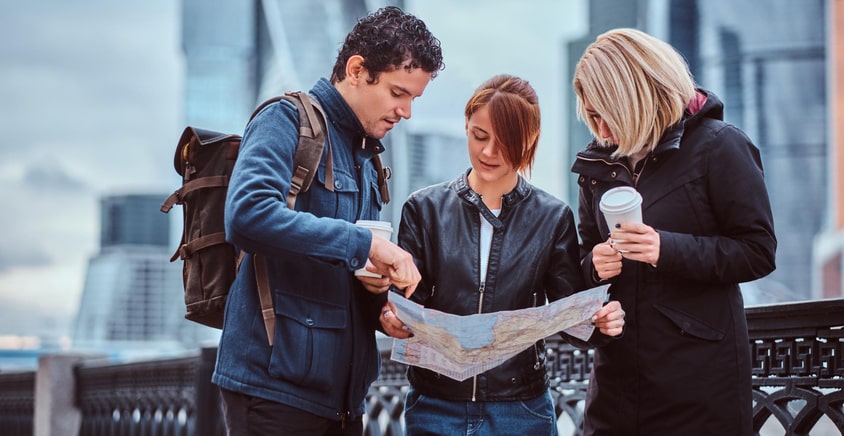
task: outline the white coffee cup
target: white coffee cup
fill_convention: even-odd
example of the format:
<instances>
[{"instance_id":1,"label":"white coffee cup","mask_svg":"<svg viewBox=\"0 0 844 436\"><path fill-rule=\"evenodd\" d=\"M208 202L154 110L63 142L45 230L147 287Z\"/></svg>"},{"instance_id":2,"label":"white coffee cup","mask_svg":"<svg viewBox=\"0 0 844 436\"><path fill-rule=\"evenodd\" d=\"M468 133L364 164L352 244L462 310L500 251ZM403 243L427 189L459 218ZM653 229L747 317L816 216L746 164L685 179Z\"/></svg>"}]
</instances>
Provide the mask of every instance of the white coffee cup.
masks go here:
<instances>
[{"instance_id":1,"label":"white coffee cup","mask_svg":"<svg viewBox=\"0 0 844 436\"><path fill-rule=\"evenodd\" d=\"M614 230L617 223L642 223L642 216L641 211L642 197L633 187L623 186L610 189L605 192L601 199L599 207L604 216L610 231Z\"/></svg>"},{"instance_id":2,"label":"white coffee cup","mask_svg":"<svg viewBox=\"0 0 844 436\"><path fill-rule=\"evenodd\" d=\"M387 221L363 220L356 220L355 225L370 229L373 233L373 234L384 238L385 239L390 240L393 230L391 222ZM365 267L355 271L355 276L382 277L381 275L367 271ZM371 262L367 260L366 264L371 266Z\"/></svg>"}]
</instances>

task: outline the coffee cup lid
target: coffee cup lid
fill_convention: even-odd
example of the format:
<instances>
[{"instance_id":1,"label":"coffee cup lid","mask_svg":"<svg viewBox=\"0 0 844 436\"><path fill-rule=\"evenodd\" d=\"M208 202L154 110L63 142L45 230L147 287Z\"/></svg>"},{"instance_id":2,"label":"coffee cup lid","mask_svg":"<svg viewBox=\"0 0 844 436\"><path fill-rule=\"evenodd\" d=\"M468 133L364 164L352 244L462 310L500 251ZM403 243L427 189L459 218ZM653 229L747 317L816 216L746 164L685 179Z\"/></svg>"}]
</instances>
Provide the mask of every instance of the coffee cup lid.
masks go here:
<instances>
[{"instance_id":1,"label":"coffee cup lid","mask_svg":"<svg viewBox=\"0 0 844 436\"><path fill-rule=\"evenodd\" d=\"M609 190L601 197L600 207L602 211L609 212L615 212L630 209L637 206L641 203L641 196L634 188L625 186L623 187L617 187Z\"/></svg>"}]
</instances>

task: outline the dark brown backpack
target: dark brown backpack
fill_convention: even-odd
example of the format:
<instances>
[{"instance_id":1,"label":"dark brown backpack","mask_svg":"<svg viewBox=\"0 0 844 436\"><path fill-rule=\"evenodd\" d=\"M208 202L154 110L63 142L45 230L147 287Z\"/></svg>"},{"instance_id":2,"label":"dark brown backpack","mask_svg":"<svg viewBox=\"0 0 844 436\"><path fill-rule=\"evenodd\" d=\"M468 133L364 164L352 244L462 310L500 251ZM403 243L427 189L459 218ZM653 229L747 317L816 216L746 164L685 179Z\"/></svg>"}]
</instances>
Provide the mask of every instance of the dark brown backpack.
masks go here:
<instances>
[{"instance_id":1,"label":"dark brown backpack","mask_svg":"<svg viewBox=\"0 0 844 436\"><path fill-rule=\"evenodd\" d=\"M225 305L230 287L237 273L242 255L232 244L225 241L224 212L226 192L242 139L239 135L221 133L187 126L177 145L174 160L175 169L183 178L183 185L167 198L160 208L166 214L176 203L183 206L184 224L181 242L171 260L183 259L183 280L187 319L213 328L222 328ZM298 194L307 191L315 176L326 142L328 146L325 188L333 192L333 171L331 144L327 139L325 118L321 106L305 92L292 92L263 102L253 113L250 120L267 105L285 99L295 104L299 114L299 140L294 157L294 172L287 198L287 207L292 210ZM264 258L254 255L255 271L269 343L273 345L274 313ZM373 158L379 175L379 186L384 204L389 201L386 179L389 171L381 167L380 156Z\"/></svg>"}]
</instances>

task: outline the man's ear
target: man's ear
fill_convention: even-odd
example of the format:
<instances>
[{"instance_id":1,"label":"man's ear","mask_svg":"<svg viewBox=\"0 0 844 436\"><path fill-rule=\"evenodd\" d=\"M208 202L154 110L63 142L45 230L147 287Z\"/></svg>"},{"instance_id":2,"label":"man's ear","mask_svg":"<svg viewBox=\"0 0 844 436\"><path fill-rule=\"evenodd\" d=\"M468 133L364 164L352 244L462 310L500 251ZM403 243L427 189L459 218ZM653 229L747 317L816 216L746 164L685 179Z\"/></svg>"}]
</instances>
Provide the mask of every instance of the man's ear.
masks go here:
<instances>
[{"instance_id":1,"label":"man's ear","mask_svg":"<svg viewBox=\"0 0 844 436\"><path fill-rule=\"evenodd\" d=\"M367 71L363 64L365 59L359 55L353 55L346 61L346 77L350 80L350 84L355 85L361 81L365 81L367 76Z\"/></svg>"}]
</instances>

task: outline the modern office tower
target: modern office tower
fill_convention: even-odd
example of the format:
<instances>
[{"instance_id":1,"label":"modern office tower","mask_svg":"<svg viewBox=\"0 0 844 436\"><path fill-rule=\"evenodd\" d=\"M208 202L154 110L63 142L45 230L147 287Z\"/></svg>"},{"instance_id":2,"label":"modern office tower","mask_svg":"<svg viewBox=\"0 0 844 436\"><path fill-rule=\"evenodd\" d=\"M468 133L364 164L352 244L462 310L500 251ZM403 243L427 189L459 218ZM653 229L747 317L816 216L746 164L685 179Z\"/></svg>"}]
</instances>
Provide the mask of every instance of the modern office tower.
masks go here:
<instances>
[{"instance_id":1,"label":"modern office tower","mask_svg":"<svg viewBox=\"0 0 844 436\"><path fill-rule=\"evenodd\" d=\"M758 282L764 293L784 292L783 299L812 299L812 257L814 240L824 229L824 218L827 214L830 182L828 176L830 153L827 132L828 123L825 0L814 0L802 2L773 1L760 8L758 2L747 0L716 0L703 3L699 10L701 72L697 81L720 95L725 102L725 119L743 129L760 149L769 193L771 198L778 244L776 272Z\"/></svg>"},{"instance_id":2,"label":"modern office tower","mask_svg":"<svg viewBox=\"0 0 844 436\"><path fill-rule=\"evenodd\" d=\"M185 116L187 124L228 132L242 132L249 115L261 101L290 90L308 90L321 77L329 78L337 54L346 34L359 18L374 8L398 2L353 0L329 0L317 2L306 0L250 0L239 2L212 0L182 0L182 41L186 70Z\"/></svg>"},{"instance_id":3,"label":"modern office tower","mask_svg":"<svg viewBox=\"0 0 844 436\"><path fill-rule=\"evenodd\" d=\"M408 194L423 187L437 183L454 180L471 166L466 149L466 136L458 136L448 133L437 133L430 129L422 128L408 134L407 152L409 165L405 169L408 175ZM397 198L407 198L406 194Z\"/></svg>"},{"instance_id":4,"label":"modern office tower","mask_svg":"<svg viewBox=\"0 0 844 436\"><path fill-rule=\"evenodd\" d=\"M698 84L716 93L725 103L725 120L743 129L760 149L774 215L775 230L778 238L777 269L770 275L748 286L756 290L759 298L751 300L755 303L813 298L812 285L813 242L823 228L828 205L828 186L834 186L828 177L830 153L827 136L826 20L824 10L825 0L812 0L804 2L773 1L760 8L758 3L750 0L715 0L707 2L692 0L639 0L628 2L608 0L594 0L589 2L590 34L569 44L570 73L583 50L597 35L614 27L636 27L670 42L685 56ZM572 111L568 121L571 159L590 139L589 132ZM569 202L577 199L577 185L569 190ZM574 108L573 94L568 106Z\"/></svg>"},{"instance_id":5,"label":"modern office tower","mask_svg":"<svg viewBox=\"0 0 844 436\"><path fill-rule=\"evenodd\" d=\"M169 232L169 217L158 210L166 194L129 194L103 197L101 201L101 229L100 251L90 259L79 309L74 325L72 339L74 349L100 352L125 357L143 354L154 355L198 347L203 340L214 340L218 333L214 330L183 320L184 308L180 268L178 264L169 262L173 250L168 242Z\"/></svg>"},{"instance_id":6,"label":"modern office tower","mask_svg":"<svg viewBox=\"0 0 844 436\"><path fill-rule=\"evenodd\" d=\"M829 128L827 132L830 146L829 169L827 179L829 206L824 222L824 230L815 240L813 283L813 298L844 298L844 4L838 0L827 0L827 57L829 117Z\"/></svg>"},{"instance_id":7,"label":"modern office tower","mask_svg":"<svg viewBox=\"0 0 844 436\"><path fill-rule=\"evenodd\" d=\"M230 2L221 1L184 0L182 4L182 46L185 56L185 66L187 77L185 81L185 114L186 124L227 132L242 133L247 117L255 107L258 87L255 81L256 70L255 1Z\"/></svg>"}]
</instances>

